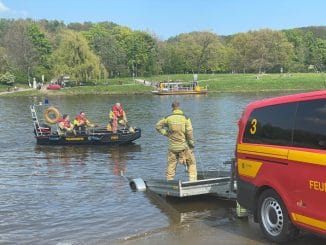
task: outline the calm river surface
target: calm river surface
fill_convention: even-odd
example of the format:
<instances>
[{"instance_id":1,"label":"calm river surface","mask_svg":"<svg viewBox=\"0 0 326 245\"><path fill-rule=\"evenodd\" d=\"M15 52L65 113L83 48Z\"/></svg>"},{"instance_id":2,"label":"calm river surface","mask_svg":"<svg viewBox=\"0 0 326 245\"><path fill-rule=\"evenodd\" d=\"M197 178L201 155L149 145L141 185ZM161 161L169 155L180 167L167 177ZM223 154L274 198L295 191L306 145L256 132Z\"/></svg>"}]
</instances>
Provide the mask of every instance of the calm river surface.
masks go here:
<instances>
[{"instance_id":1,"label":"calm river surface","mask_svg":"<svg viewBox=\"0 0 326 245\"><path fill-rule=\"evenodd\" d=\"M107 124L109 107L118 100L122 103L131 124L142 128L142 137L132 145L116 147L98 146L51 147L45 146L37 146L34 138L29 105L44 100L44 98L28 97L0 98L0 150L0 244L103 244L122 241L132 237L187 223L208 221L215 225L238 223L232 217L233 203L208 199L200 199L196 198L181 202L174 200L171 204L175 212L169 212L163 207L161 202L145 193L131 191L127 177L149 177L164 178L166 163L167 139L159 135L155 130L155 123L162 117L169 114L171 102L175 99L179 100L184 111L192 120L196 142L195 152L199 169L229 168L221 163L233 157L237 128L237 122L246 104L254 100L277 95L278 94L210 94L206 96L197 96L163 97L147 95L129 96L93 96L49 97L50 104L57 106L62 113L68 113L73 117L83 109L92 121L103 125ZM183 168L179 167L177 173L178 178L185 177Z\"/></svg>"}]
</instances>

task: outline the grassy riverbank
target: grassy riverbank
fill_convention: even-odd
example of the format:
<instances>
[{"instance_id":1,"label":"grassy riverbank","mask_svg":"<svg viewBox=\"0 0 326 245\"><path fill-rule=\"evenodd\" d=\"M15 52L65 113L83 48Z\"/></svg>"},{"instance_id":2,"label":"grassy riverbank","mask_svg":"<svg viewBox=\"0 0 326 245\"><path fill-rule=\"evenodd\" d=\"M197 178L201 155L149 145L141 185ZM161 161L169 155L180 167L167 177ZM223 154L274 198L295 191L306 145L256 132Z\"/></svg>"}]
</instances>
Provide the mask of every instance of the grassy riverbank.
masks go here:
<instances>
[{"instance_id":1,"label":"grassy riverbank","mask_svg":"<svg viewBox=\"0 0 326 245\"><path fill-rule=\"evenodd\" d=\"M259 91L296 90L317 90L326 88L326 73L295 73L293 74L265 74L261 75L251 74L199 74L198 79L201 86L208 86L209 92L236 92ZM178 80L189 81L193 80L193 74L187 75L168 75L153 77L150 79L163 81L164 80Z\"/></svg>"},{"instance_id":2,"label":"grassy riverbank","mask_svg":"<svg viewBox=\"0 0 326 245\"><path fill-rule=\"evenodd\" d=\"M6 90L0 91L0 96L27 96L50 95L78 95L95 94L93 95L103 94L112 95L117 94L121 95L140 94L150 94L153 89L152 87L146 86L132 82L133 83L124 83L121 85L105 85L101 84L94 86L88 86L68 87L58 90L48 90L44 89L40 90L24 90L23 88L19 88L18 91L8 93Z\"/></svg>"},{"instance_id":3,"label":"grassy riverbank","mask_svg":"<svg viewBox=\"0 0 326 245\"><path fill-rule=\"evenodd\" d=\"M261 75L249 74L199 74L198 78L200 86L208 86L209 93L216 92L238 92L261 91L297 90L318 90L326 88L326 73L295 73L293 74L265 74ZM132 94L150 94L153 89L150 85L145 87L143 83L135 81L131 78L125 78L121 79L110 79L104 82L99 83L94 86L84 86L65 88L57 91L41 90L37 90L20 91L12 93L3 93L2 96L15 96L38 95L48 94L51 95L71 95L94 94L119 94L123 95ZM171 80L192 81L194 76L191 74L178 74L176 75L166 75L140 78L138 79L154 82ZM0 87L0 92L7 91L5 86Z\"/></svg>"}]
</instances>

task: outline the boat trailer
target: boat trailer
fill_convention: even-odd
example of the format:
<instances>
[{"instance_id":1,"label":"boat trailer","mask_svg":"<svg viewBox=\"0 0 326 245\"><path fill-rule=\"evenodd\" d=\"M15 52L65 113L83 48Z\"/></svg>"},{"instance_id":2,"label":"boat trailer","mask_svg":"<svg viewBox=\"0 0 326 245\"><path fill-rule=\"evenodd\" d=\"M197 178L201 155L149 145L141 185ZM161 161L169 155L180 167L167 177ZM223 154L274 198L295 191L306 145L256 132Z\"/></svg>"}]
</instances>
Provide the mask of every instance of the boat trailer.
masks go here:
<instances>
[{"instance_id":1,"label":"boat trailer","mask_svg":"<svg viewBox=\"0 0 326 245\"><path fill-rule=\"evenodd\" d=\"M157 196L162 203L166 203L162 197L174 197L178 198L191 197L202 195L212 195L219 199L230 200L236 202L236 214L238 218L247 217L247 210L239 205L237 201L237 183L235 179L235 160L233 159L222 163L231 165L231 171L225 171L221 170L213 171L197 171L197 181L170 180L156 179L151 178L145 179L139 178L129 179L129 185L133 191L145 191L152 196Z\"/></svg>"},{"instance_id":2,"label":"boat trailer","mask_svg":"<svg viewBox=\"0 0 326 245\"><path fill-rule=\"evenodd\" d=\"M232 200L236 200L236 183L233 178L232 171L198 171L197 175L198 181L168 180L170 181L159 179L143 179L141 178L131 179L129 183L132 190L137 191L149 191L163 196L184 197L200 195L209 194L215 195L219 198Z\"/></svg>"}]
</instances>

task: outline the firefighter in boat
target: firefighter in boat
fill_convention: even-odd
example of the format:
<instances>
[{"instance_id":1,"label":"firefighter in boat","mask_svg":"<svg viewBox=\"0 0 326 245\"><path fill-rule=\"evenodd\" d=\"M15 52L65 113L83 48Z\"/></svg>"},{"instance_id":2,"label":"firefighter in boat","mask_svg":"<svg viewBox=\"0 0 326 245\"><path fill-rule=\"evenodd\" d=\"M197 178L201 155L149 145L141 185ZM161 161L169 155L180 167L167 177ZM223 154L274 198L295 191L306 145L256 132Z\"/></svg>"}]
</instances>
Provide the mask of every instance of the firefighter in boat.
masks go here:
<instances>
[{"instance_id":1,"label":"firefighter in boat","mask_svg":"<svg viewBox=\"0 0 326 245\"><path fill-rule=\"evenodd\" d=\"M81 113L79 115L75 117L73 124L74 124L74 128L80 133L86 133L87 126L88 127L95 127L96 125L90 122L86 116L87 115L83 112L79 112Z\"/></svg>"},{"instance_id":2,"label":"firefighter in boat","mask_svg":"<svg viewBox=\"0 0 326 245\"><path fill-rule=\"evenodd\" d=\"M70 118L68 114L64 114L63 117L58 120L58 133L60 136L68 134L76 134L74 129L74 125L70 122Z\"/></svg>"},{"instance_id":3,"label":"firefighter in boat","mask_svg":"<svg viewBox=\"0 0 326 245\"><path fill-rule=\"evenodd\" d=\"M114 106L113 105L109 114L109 122L107 129L109 131L113 131L111 132L116 133L119 127L123 127L126 128L128 123L125 111L124 112L123 108L119 102L117 102Z\"/></svg>"}]
</instances>

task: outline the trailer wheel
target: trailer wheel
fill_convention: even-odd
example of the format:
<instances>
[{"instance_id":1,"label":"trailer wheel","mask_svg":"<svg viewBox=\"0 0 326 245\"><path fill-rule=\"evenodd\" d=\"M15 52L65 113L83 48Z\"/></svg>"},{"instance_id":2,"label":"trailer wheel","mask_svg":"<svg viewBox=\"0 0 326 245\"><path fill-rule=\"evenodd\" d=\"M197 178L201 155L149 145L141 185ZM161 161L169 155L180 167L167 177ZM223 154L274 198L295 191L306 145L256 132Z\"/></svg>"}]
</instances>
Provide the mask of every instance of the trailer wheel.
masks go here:
<instances>
[{"instance_id":1,"label":"trailer wheel","mask_svg":"<svg viewBox=\"0 0 326 245\"><path fill-rule=\"evenodd\" d=\"M142 180L144 179L138 178L134 179L132 179L129 184L131 189L134 191L145 191L146 189L146 185L144 181Z\"/></svg>"},{"instance_id":2,"label":"trailer wheel","mask_svg":"<svg viewBox=\"0 0 326 245\"><path fill-rule=\"evenodd\" d=\"M272 189L268 189L263 192L259 197L258 202L258 218L260 226L267 238L273 242L282 243L289 241L295 238L298 234L298 229L292 224L285 206L279 195Z\"/></svg>"}]
</instances>

